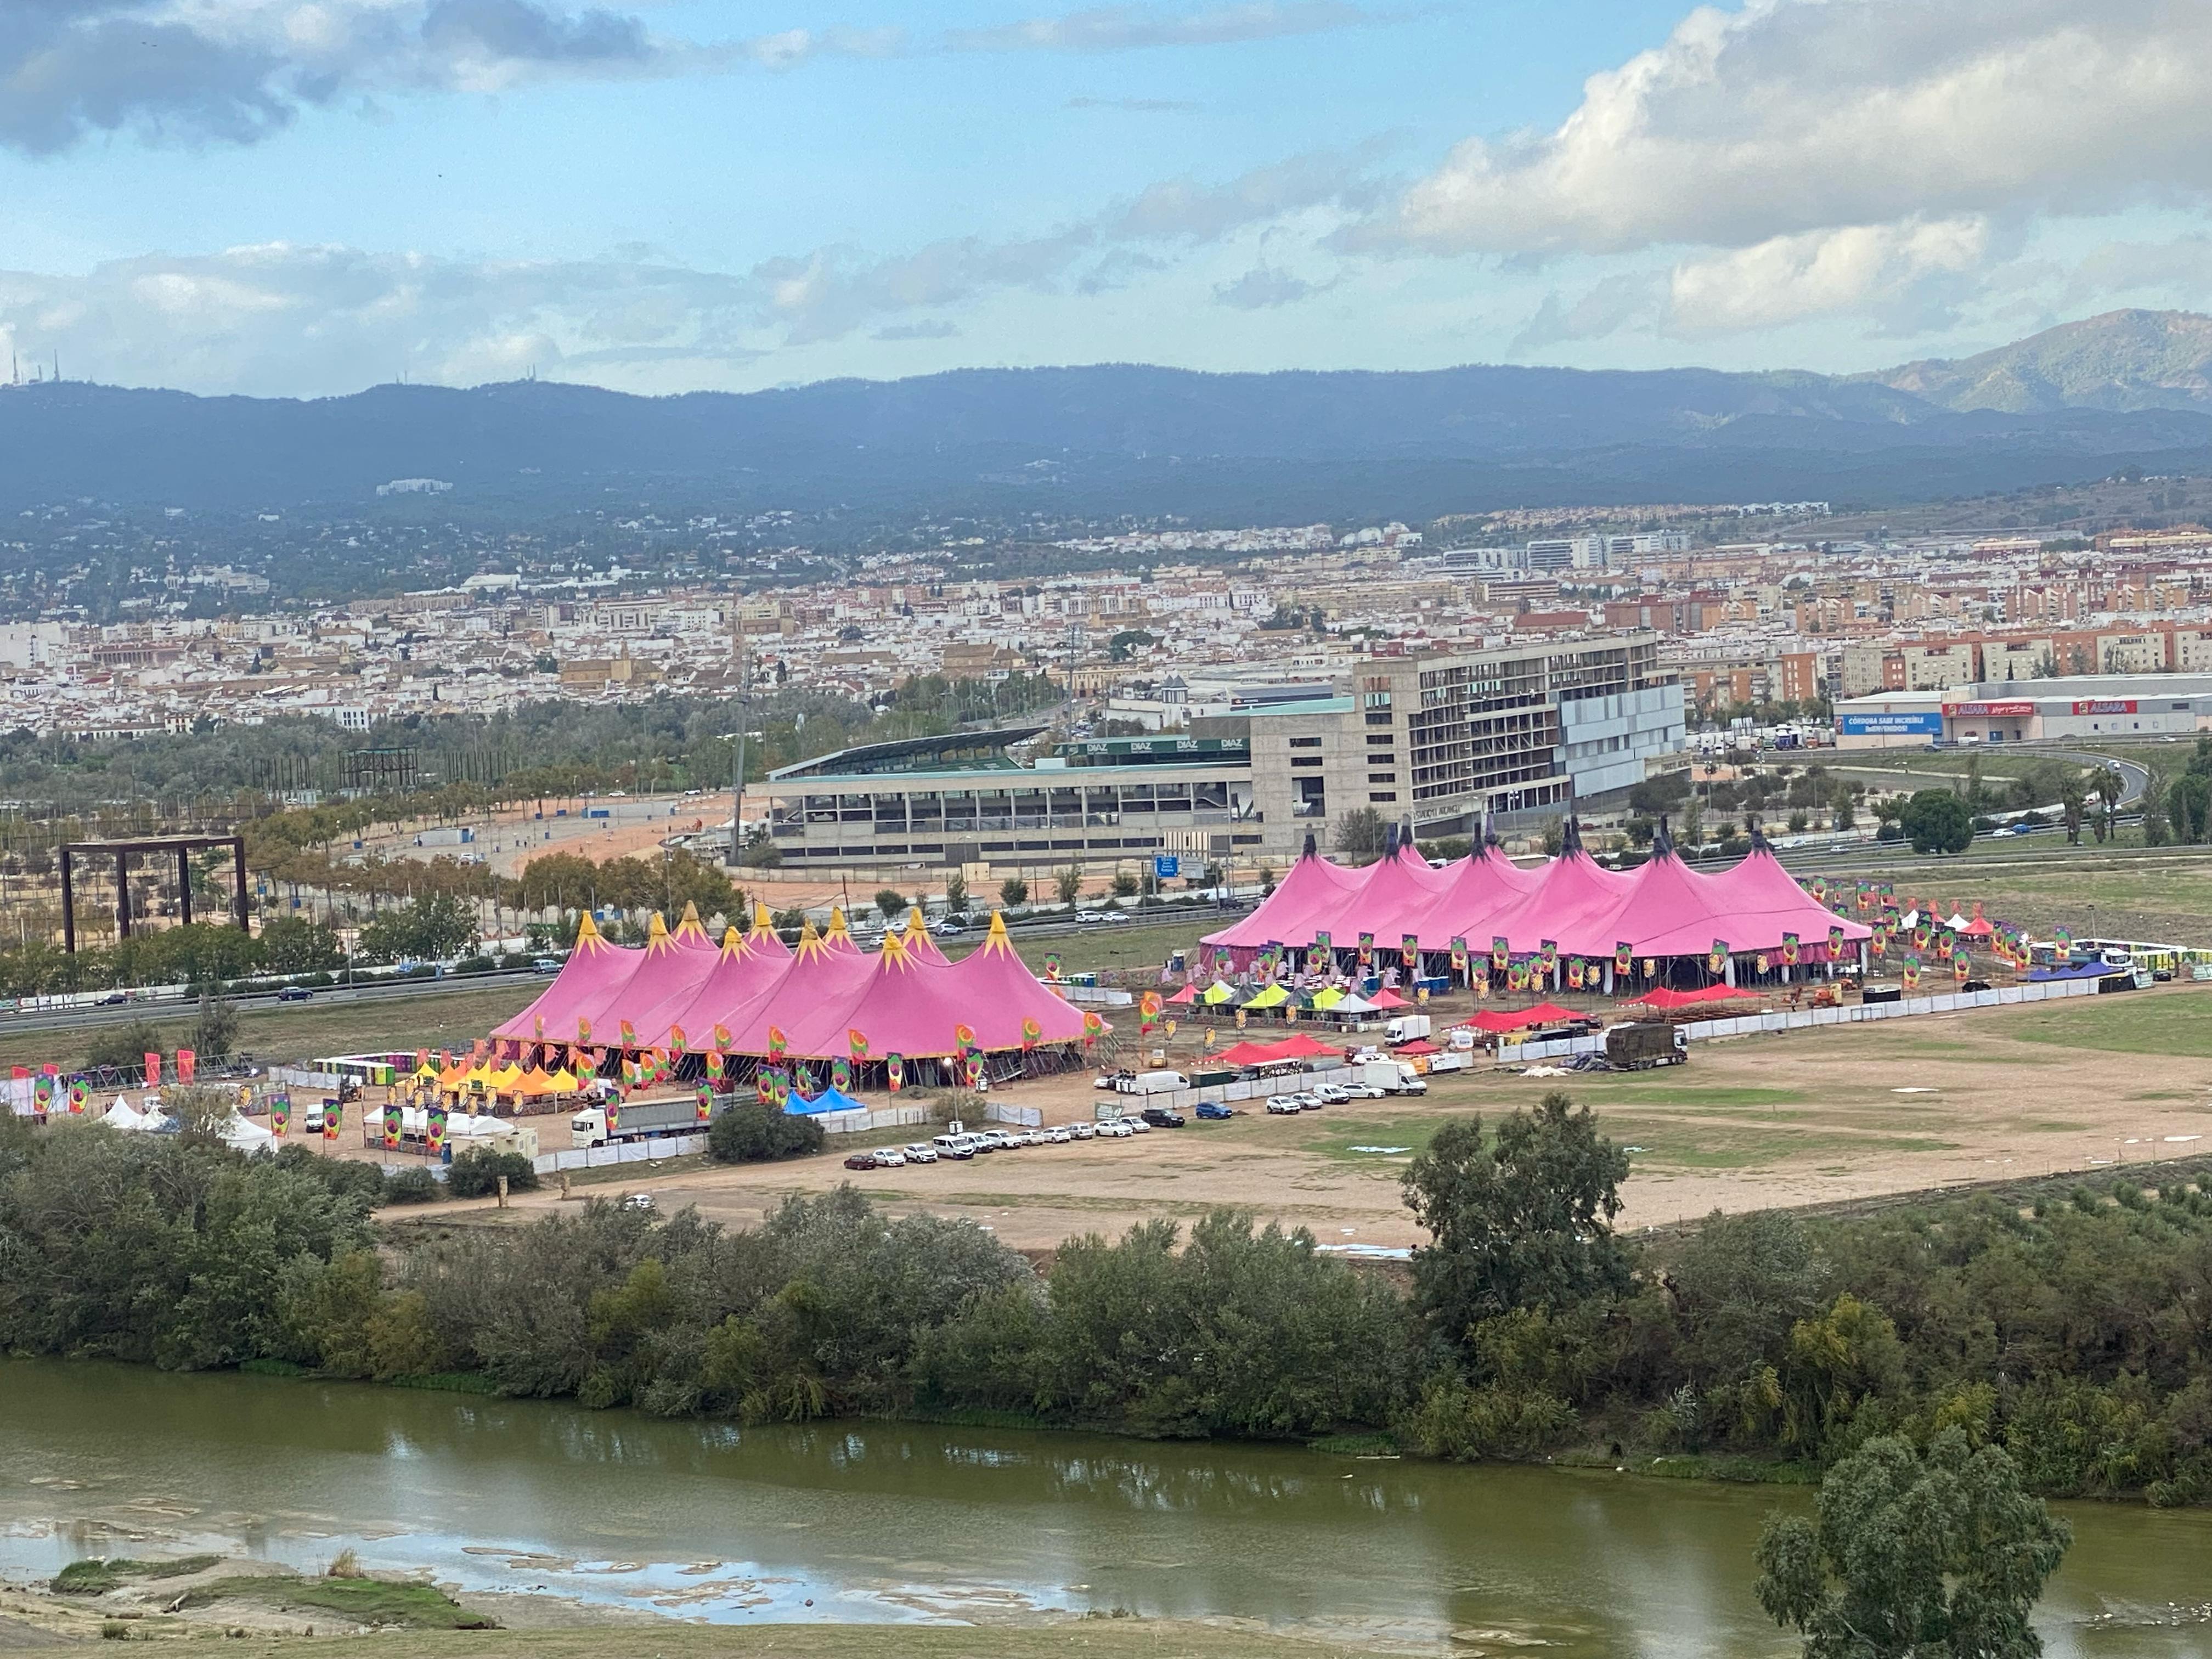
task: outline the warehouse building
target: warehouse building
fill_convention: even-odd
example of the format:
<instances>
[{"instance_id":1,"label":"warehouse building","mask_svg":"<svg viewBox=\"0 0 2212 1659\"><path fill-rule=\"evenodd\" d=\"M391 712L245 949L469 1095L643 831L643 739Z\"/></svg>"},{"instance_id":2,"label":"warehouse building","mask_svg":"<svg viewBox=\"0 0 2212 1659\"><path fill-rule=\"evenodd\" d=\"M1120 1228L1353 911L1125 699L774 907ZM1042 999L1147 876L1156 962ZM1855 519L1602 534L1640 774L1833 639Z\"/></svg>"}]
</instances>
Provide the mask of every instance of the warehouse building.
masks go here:
<instances>
[{"instance_id":1,"label":"warehouse building","mask_svg":"<svg viewBox=\"0 0 2212 1659\"><path fill-rule=\"evenodd\" d=\"M2095 739L2175 738L2212 731L2212 674L2120 675L2108 674L1979 683L1935 691L1888 692L1848 699L1835 705L1838 748L1926 747L1937 743L1971 744Z\"/></svg>"}]
</instances>

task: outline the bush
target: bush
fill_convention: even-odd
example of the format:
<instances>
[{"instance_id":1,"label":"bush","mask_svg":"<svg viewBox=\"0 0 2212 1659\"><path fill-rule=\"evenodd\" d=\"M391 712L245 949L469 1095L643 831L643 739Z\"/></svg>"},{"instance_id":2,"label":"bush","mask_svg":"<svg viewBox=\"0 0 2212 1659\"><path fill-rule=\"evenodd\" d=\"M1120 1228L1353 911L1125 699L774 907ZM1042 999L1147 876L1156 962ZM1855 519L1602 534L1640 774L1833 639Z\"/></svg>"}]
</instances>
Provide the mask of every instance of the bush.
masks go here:
<instances>
[{"instance_id":1,"label":"bush","mask_svg":"<svg viewBox=\"0 0 2212 1659\"><path fill-rule=\"evenodd\" d=\"M506 1176L510 1191L535 1189L540 1182L531 1160L519 1152L477 1149L456 1156L448 1170L447 1189L456 1198L480 1197L496 1192L500 1176Z\"/></svg>"},{"instance_id":2,"label":"bush","mask_svg":"<svg viewBox=\"0 0 2212 1659\"><path fill-rule=\"evenodd\" d=\"M739 1101L714 1117L708 1135L710 1157L723 1162L770 1161L820 1152L825 1141L821 1123L808 1116L787 1113L757 1103Z\"/></svg>"},{"instance_id":3,"label":"bush","mask_svg":"<svg viewBox=\"0 0 2212 1659\"><path fill-rule=\"evenodd\" d=\"M414 1204L432 1202L441 1196L441 1186L428 1168L417 1166L404 1169L389 1176L385 1182L384 1197L386 1202L395 1204Z\"/></svg>"},{"instance_id":4,"label":"bush","mask_svg":"<svg viewBox=\"0 0 2212 1659\"><path fill-rule=\"evenodd\" d=\"M1893 821L1886 821L1880 825L1876 836L1878 842L1885 843L1897 842L1905 840L1905 832L1900 825Z\"/></svg>"}]
</instances>

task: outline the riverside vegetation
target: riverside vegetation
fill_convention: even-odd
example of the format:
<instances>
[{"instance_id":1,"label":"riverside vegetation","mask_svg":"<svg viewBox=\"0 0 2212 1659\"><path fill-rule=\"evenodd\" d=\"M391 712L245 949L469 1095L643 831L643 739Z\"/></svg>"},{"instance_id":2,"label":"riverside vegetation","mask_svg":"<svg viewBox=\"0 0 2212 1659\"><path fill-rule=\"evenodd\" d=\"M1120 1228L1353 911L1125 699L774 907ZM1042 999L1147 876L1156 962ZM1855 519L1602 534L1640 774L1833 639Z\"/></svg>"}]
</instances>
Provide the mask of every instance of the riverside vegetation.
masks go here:
<instances>
[{"instance_id":1,"label":"riverside vegetation","mask_svg":"<svg viewBox=\"0 0 2212 1659\"><path fill-rule=\"evenodd\" d=\"M1611 1230L1628 1163L1588 1112L1556 1093L1531 1112L1448 1126L1406 1175L1408 1198L1436 1242L1417 1255L1410 1290L1317 1252L1311 1239L1229 1212L1071 1242L1043 1272L975 1225L922 1216L889 1219L853 1189L788 1201L757 1231L596 1205L513 1231L377 1241L372 1173L297 1149L251 1162L198 1136L124 1138L92 1125L0 1125L0 1346L20 1353L97 1356L181 1369L254 1365L759 1422L867 1413L1097 1427L1153 1436L1301 1438L1455 1459L1590 1455L1669 1472L1810 1479L1880 1447L2003 1451L2028 1492L2188 1504L2212 1497L2212 1194L2169 1176L2155 1191L2117 1175L2023 1209L1985 1196L1848 1219L1716 1216L1687 1237L1639 1243Z\"/></svg>"}]
</instances>

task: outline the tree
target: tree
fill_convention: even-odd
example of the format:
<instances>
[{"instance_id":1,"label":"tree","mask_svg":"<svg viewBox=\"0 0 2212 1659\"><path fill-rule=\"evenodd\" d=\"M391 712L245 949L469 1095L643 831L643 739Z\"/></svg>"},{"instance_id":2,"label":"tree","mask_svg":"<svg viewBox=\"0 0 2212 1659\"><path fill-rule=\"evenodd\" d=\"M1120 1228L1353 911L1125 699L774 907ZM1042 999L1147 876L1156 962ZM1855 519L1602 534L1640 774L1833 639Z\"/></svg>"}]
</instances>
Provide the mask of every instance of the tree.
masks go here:
<instances>
[{"instance_id":1,"label":"tree","mask_svg":"<svg viewBox=\"0 0 2212 1659\"><path fill-rule=\"evenodd\" d=\"M1374 862L1381 857L1388 841L1388 825L1379 811L1370 805L1348 811L1339 822L1336 841L1338 850L1354 864L1363 865Z\"/></svg>"},{"instance_id":2,"label":"tree","mask_svg":"<svg viewBox=\"0 0 2212 1659\"><path fill-rule=\"evenodd\" d=\"M708 1132L708 1155L721 1162L767 1161L807 1154L821 1150L825 1134L820 1123L810 1116L786 1112L757 1102L739 1101L724 1109L714 1120Z\"/></svg>"},{"instance_id":3,"label":"tree","mask_svg":"<svg viewBox=\"0 0 2212 1659\"><path fill-rule=\"evenodd\" d=\"M2192 844L2203 842L2212 825L2212 780L2192 771L2175 780L2167 793L2167 805L2176 837L2184 843Z\"/></svg>"},{"instance_id":4,"label":"tree","mask_svg":"<svg viewBox=\"0 0 2212 1659\"><path fill-rule=\"evenodd\" d=\"M202 993L190 1044L198 1057L211 1060L233 1053L240 1023L235 1006L229 999Z\"/></svg>"},{"instance_id":5,"label":"tree","mask_svg":"<svg viewBox=\"0 0 2212 1659\"><path fill-rule=\"evenodd\" d=\"M2154 775L2147 780L2142 799L2143 837L2146 847L2160 847L2168 844L2172 834L2166 811L2167 786L2162 778Z\"/></svg>"},{"instance_id":6,"label":"tree","mask_svg":"<svg viewBox=\"0 0 2212 1659\"><path fill-rule=\"evenodd\" d=\"M1054 890L1059 902L1065 906L1073 906L1081 896L1085 872L1080 865L1072 865L1056 872L1054 878Z\"/></svg>"},{"instance_id":7,"label":"tree","mask_svg":"<svg viewBox=\"0 0 2212 1659\"><path fill-rule=\"evenodd\" d=\"M878 891L873 897L876 908L887 924L896 922L908 908L908 902L904 896L895 890L886 888Z\"/></svg>"},{"instance_id":8,"label":"tree","mask_svg":"<svg viewBox=\"0 0 2212 1659\"><path fill-rule=\"evenodd\" d=\"M1001 902L1006 908L1011 908L1019 907L1026 903L1029 897L1029 887L1025 880L1018 877L1011 877L1002 882L1000 892Z\"/></svg>"},{"instance_id":9,"label":"tree","mask_svg":"<svg viewBox=\"0 0 2212 1659\"><path fill-rule=\"evenodd\" d=\"M740 851L739 862L742 868L778 868L782 861L781 849L767 830L757 828L748 833Z\"/></svg>"},{"instance_id":10,"label":"tree","mask_svg":"<svg viewBox=\"0 0 2212 1659\"><path fill-rule=\"evenodd\" d=\"M262 965L269 971L280 974L303 974L333 971L343 963L343 951L339 939L331 928L300 917L278 917L264 923L258 942Z\"/></svg>"},{"instance_id":11,"label":"tree","mask_svg":"<svg viewBox=\"0 0 2212 1659\"><path fill-rule=\"evenodd\" d=\"M1903 804L1898 821L1917 854L1963 854L1973 838L1972 813L1966 801L1949 789L1932 788L1917 791Z\"/></svg>"},{"instance_id":12,"label":"tree","mask_svg":"<svg viewBox=\"0 0 2212 1659\"><path fill-rule=\"evenodd\" d=\"M1849 830L1856 826L1855 802L1851 787L1846 782L1838 780L1829 793L1828 800L1832 826L1838 831Z\"/></svg>"},{"instance_id":13,"label":"tree","mask_svg":"<svg viewBox=\"0 0 2212 1659\"><path fill-rule=\"evenodd\" d=\"M2080 845L2087 792L2081 771L2069 769L2059 787L2058 798L2069 842L2074 845Z\"/></svg>"},{"instance_id":14,"label":"tree","mask_svg":"<svg viewBox=\"0 0 2212 1659\"><path fill-rule=\"evenodd\" d=\"M1479 1117L1445 1124L1401 1178L1407 1201L1434 1241L1414 1255L1415 1296L1425 1314L1446 1339L1462 1342L1479 1322L1522 1308L1565 1310L1599 1294L1625 1291L1630 1280L1629 1255L1609 1225L1620 1207L1617 1188L1628 1173L1628 1155L1597 1132L1595 1117L1560 1091L1547 1093L1533 1112L1511 1114L1500 1122L1494 1145L1486 1145Z\"/></svg>"},{"instance_id":15,"label":"tree","mask_svg":"<svg viewBox=\"0 0 2212 1659\"><path fill-rule=\"evenodd\" d=\"M1127 870L1116 872L1112 883L1112 892L1116 898L1127 898L1137 895L1139 890L1139 882L1137 876Z\"/></svg>"},{"instance_id":16,"label":"tree","mask_svg":"<svg viewBox=\"0 0 2212 1659\"><path fill-rule=\"evenodd\" d=\"M533 1189L540 1184L532 1160L518 1152L478 1148L461 1152L455 1157L447 1170L447 1191L456 1198L479 1197L496 1193L501 1176L507 1177L510 1192Z\"/></svg>"},{"instance_id":17,"label":"tree","mask_svg":"<svg viewBox=\"0 0 2212 1659\"><path fill-rule=\"evenodd\" d=\"M2025 1495L2012 1461L1996 1446L1972 1450L1963 1431L1952 1426L1934 1436L1923 1458L1902 1437L1875 1437L1828 1471L1819 1495L1817 1523L1799 1516L1770 1516L1757 1546L1757 1597L1770 1617L1803 1633L1805 1659L2033 1659L2043 1649L2028 1620L2033 1607L2072 1540L2068 1524L2051 1518L2043 1502Z\"/></svg>"},{"instance_id":18,"label":"tree","mask_svg":"<svg viewBox=\"0 0 2212 1659\"><path fill-rule=\"evenodd\" d=\"M380 912L361 928L359 952L372 962L442 959L459 955L476 943L476 925L468 906L453 895L441 893L423 896L408 905Z\"/></svg>"},{"instance_id":19,"label":"tree","mask_svg":"<svg viewBox=\"0 0 2212 1659\"><path fill-rule=\"evenodd\" d=\"M2088 785L2098 799L2098 805L2093 822L2094 838L2101 844L2106 841L2113 829L2116 811L2125 792L2125 780L2116 767L2107 764L2092 768L2088 776Z\"/></svg>"},{"instance_id":20,"label":"tree","mask_svg":"<svg viewBox=\"0 0 2212 1659\"><path fill-rule=\"evenodd\" d=\"M956 870L945 880L945 902L948 912L955 915L964 914L968 906L969 896L966 880L963 874Z\"/></svg>"}]
</instances>

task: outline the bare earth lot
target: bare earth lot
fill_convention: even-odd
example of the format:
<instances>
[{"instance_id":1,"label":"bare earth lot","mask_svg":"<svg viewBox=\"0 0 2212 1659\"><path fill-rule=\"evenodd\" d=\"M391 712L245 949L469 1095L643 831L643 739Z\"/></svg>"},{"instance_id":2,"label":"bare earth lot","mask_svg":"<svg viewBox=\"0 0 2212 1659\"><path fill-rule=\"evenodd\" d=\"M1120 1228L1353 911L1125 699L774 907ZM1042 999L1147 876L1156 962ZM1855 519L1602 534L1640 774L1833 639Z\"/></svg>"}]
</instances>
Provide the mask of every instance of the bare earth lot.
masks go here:
<instances>
[{"instance_id":1,"label":"bare earth lot","mask_svg":"<svg viewBox=\"0 0 2212 1659\"><path fill-rule=\"evenodd\" d=\"M1018 1248L1047 1249L1069 1237L1231 1204L1315 1232L1323 1242L1397 1247L1419 1241L1399 1194L1399 1174L1440 1123L1455 1115L1508 1112L1557 1087L1597 1109L1610 1136L1635 1150L1623 1224L1655 1225L1703 1213L1833 1201L1904 1190L2212 1151L2212 988L2177 986L2070 1002L1698 1044L1686 1067L1638 1074L1528 1078L1492 1072L1437 1078L1426 1099L1365 1103L1285 1119L1252 1114L1121 1141L1076 1143L901 1170L848 1173L837 1152L796 1163L729 1169L690 1163L629 1178L665 1209L692 1203L714 1219L750 1224L789 1194L822 1192L849 1179L897 1212L921 1210L975 1219ZM1048 1123L1087 1117L1097 1097L1081 1077L1010 1091L1008 1098L1043 1108ZM550 1191L524 1196L503 1219L519 1219L562 1200ZM455 1218L462 1206L440 1205L420 1218Z\"/></svg>"}]
</instances>

